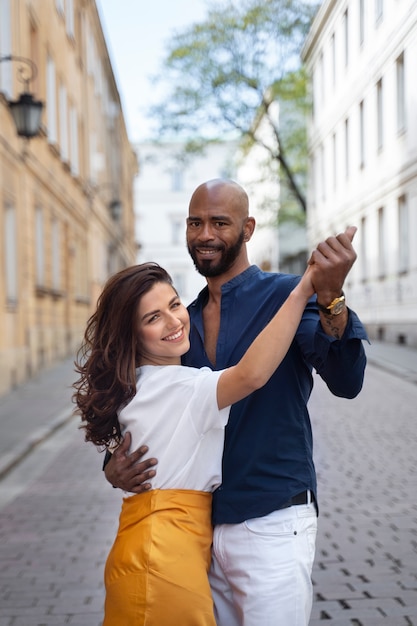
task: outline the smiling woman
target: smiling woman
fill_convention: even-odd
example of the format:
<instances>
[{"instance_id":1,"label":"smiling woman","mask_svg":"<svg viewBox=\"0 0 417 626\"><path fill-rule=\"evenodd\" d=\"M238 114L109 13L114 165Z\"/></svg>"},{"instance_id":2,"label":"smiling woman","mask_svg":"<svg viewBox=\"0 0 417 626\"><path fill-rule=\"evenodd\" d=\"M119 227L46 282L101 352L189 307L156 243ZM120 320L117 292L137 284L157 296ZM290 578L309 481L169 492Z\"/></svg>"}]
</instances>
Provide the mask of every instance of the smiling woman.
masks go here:
<instances>
[{"instance_id":1,"label":"smiling woman","mask_svg":"<svg viewBox=\"0 0 417 626\"><path fill-rule=\"evenodd\" d=\"M162 282L156 284L142 297L138 309L138 331L141 337L142 356L140 365L181 365L181 357L189 348L189 339L190 321L188 311L171 285Z\"/></svg>"},{"instance_id":2,"label":"smiling woman","mask_svg":"<svg viewBox=\"0 0 417 626\"><path fill-rule=\"evenodd\" d=\"M277 313L235 366L218 372L206 367L200 369L181 365L181 358L189 349L190 318L166 271L154 262L126 268L109 279L98 301L96 311L88 322L77 366L80 378L74 385L74 399L82 417L86 440L102 447L116 446L126 431L130 431L132 450L144 442L159 456L158 473L152 480L152 489L142 494L128 494L122 506L118 534L107 560L105 572L106 594L104 626L118 626L122 624L148 625L215 626L208 576L212 538L211 515L211 493L220 484L224 433L231 405L265 384L287 352L295 333L307 302L313 293L311 277L315 267L310 267ZM240 227L241 216L237 215L216 238L227 241ZM209 241L212 237L210 225L207 229Z\"/></svg>"}]
</instances>

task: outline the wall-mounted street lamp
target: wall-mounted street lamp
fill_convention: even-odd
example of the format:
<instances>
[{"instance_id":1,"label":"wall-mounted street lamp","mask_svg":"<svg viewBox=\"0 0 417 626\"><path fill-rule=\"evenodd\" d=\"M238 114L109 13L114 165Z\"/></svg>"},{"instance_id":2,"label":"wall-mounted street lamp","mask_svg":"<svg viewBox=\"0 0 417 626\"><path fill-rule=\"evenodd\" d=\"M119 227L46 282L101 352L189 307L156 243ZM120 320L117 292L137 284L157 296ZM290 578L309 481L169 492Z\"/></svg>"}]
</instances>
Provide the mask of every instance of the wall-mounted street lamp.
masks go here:
<instances>
[{"instance_id":1,"label":"wall-mounted street lamp","mask_svg":"<svg viewBox=\"0 0 417 626\"><path fill-rule=\"evenodd\" d=\"M7 61L11 62L15 61L21 64L26 64L28 67L21 65L18 70L18 78L20 82L24 83L24 91L20 95L19 99L14 101L8 101L9 108L15 124L18 135L27 139L37 136L40 132L43 103L34 99L33 95L29 91L29 83L36 77L37 71L36 65L29 59L23 57L11 55L0 57L0 62Z\"/></svg>"},{"instance_id":2,"label":"wall-mounted street lamp","mask_svg":"<svg viewBox=\"0 0 417 626\"><path fill-rule=\"evenodd\" d=\"M111 217L115 222L119 222L122 216L123 210L123 206L117 188L115 184L110 182L106 182L104 183L98 184L93 187L94 193L100 195L102 200L107 204L109 212ZM105 200L106 195L108 199L109 195L111 200L105 201ZM107 189L111 189L110 193L108 193Z\"/></svg>"},{"instance_id":3,"label":"wall-mounted street lamp","mask_svg":"<svg viewBox=\"0 0 417 626\"><path fill-rule=\"evenodd\" d=\"M117 222L119 221L122 215L122 204L121 202L117 197L113 198L109 204L109 209L113 220Z\"/></svg>"}]
</instances>

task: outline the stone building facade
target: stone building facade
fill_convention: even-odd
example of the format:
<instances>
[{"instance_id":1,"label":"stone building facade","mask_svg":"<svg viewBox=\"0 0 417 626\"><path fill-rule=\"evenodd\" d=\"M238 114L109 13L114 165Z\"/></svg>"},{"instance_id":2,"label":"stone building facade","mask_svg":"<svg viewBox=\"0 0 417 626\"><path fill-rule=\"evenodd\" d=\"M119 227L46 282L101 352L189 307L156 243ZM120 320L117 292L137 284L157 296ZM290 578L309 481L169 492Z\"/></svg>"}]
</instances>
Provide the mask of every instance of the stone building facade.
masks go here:
<instances>
[{"instance_id":1,"label":"stone building facade","mask_svg":"<svg viewBox=\"0 0 417 626\"><path fill-rule=\"evenodd\" d=\"M311 77L313 109L309 132L309 144L311 168L308 207L308 238L311 245L349 224L359 226L355 241L358 257L347 284L347 299L366 324L370 337L417 347L417 133L415 63L417 56L417 3L413 0L325 0L320 8L304 46L303 57Z\"/></svg>"},{"instance_id":2,"label":"stone building facade","mask_svg":"<svg viewBox=\"0 0 417 626\"><path fill-rule=\"evenodd\" d=\"M95 2L91 0L0 0L0 166L0 395L45 367L77 351L88 318L105 281L111 273L135 261L136 247L134 228L133 186L138 167L136 155L128 139L119 96ZM18 137L9 109L9 102L16 99L25 88L44 104L40 134L29 140ZM26 85L19 82L29 66L21 58L29 60L38 71Z\"/></svg>"}]
</instances>

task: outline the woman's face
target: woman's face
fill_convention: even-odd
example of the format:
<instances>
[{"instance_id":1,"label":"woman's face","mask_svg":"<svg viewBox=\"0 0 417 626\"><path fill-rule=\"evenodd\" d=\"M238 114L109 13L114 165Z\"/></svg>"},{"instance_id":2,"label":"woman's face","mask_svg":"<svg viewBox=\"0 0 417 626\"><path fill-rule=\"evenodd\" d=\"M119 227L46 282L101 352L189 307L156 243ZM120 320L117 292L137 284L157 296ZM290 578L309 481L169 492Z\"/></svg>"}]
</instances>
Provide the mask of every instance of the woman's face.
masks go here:
<instances>
[{"instance_id":1,"label":"woman's face","mask_svg":"<svg viewBox=\"0 0 417 626\"><path fill-rule=\"evenodd\" d=\"M160 282L154 285L147 293L142 296L138 309L138 328L143 356L139 365L152 364L150 365L175 365L181 363L181 356L189 350L189 340L190 322L188 312L175 291L168 283Z\"/></svg>"}]
</instances>

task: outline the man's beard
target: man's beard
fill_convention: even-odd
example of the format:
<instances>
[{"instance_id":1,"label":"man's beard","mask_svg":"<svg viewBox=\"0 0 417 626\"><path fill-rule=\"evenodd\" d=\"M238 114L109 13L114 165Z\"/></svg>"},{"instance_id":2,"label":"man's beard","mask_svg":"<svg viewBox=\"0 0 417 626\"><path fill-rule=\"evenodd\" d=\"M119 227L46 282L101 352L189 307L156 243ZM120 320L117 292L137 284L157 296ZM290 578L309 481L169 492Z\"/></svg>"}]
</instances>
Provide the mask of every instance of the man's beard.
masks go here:
<instances>
[{"instance_id":1,"label":"man's beard","mask_svg":"<svg viewBox=\"0 0 417 626\"><path fill-rule=\"evenodd\" d=\"M198 272L206 278L219 276L228 271L232 266L239 255L244 241L244 232L242 230L236 242L228 248L224 246L201 246L195 245L191 248L187 243L188 251ZM210 259L199 261L195 252L195 248L204 249L210 249L214 248L221 252L221 256L220 261L216 264Z\"/></svg>"}]
</instances>

